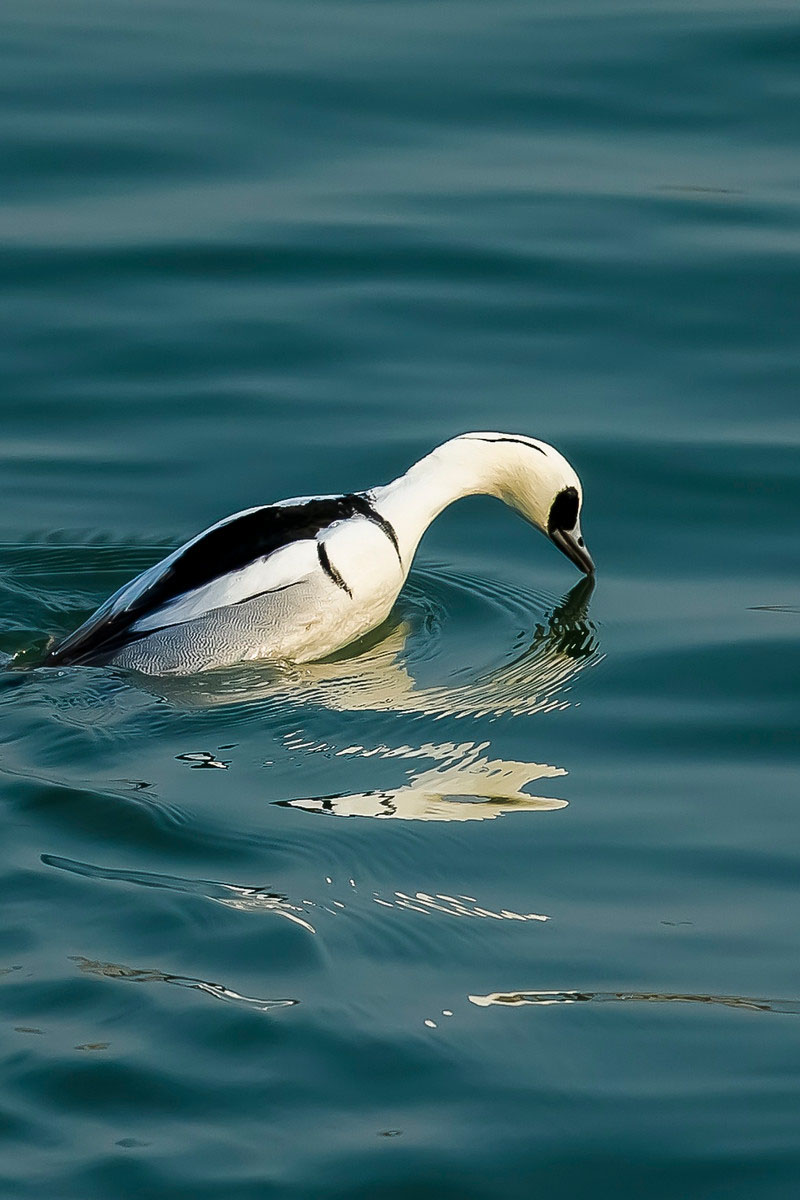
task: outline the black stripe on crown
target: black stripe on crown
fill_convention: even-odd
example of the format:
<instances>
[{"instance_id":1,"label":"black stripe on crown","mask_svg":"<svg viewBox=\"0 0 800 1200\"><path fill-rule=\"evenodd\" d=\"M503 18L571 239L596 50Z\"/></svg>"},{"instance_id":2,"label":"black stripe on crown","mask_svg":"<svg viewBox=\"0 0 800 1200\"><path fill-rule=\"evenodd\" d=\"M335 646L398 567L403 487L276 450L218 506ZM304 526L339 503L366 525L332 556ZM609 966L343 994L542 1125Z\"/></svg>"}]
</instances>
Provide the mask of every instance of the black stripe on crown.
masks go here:
<instances>
[{"instance_id":1,"label":"black stripe on crown","mask_svg":"<svg viewBox=\"0 0 800 1200\"><path fill-rule=\"evenodd\" d=\"M546 456L546 451L540 446L533 441L520 436L508 435L503 434L501 435L489 437L472 434L462 435L466 440L478 440L489 443L507 442L522 445L535 450Z\"/></svg>"}]
</instances>

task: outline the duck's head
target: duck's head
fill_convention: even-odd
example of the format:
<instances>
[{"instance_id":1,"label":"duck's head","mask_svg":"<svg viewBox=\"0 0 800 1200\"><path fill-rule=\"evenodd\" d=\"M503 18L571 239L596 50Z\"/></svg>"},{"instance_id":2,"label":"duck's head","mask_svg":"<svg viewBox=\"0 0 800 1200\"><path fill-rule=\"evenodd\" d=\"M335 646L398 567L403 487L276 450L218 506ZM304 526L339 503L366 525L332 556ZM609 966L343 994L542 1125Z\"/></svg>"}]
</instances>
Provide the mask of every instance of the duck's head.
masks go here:
<instances>
[{"instance_id":1,"label":"duck's head","mask_svg":"<svg viewBox=\"0 0 800 1200\"><path fill-rule=\"evenodd\" d=\"M469 433L458 439L496 443L493 493L518 512L523 518L541 531L585 574L594 574L594 563L584 543L580 522L583 494L580 479L570 463L551 445L523 435L496 433Z\"/></svg>"}]
</instances>

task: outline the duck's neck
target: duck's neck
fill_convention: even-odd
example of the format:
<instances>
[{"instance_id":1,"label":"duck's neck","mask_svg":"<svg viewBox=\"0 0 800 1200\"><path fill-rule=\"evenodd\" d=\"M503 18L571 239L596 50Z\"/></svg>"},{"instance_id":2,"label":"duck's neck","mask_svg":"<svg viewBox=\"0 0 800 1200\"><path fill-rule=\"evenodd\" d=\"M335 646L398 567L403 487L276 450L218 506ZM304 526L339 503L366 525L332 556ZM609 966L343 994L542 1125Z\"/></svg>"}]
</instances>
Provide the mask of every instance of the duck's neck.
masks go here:
<instances>
[{"instance_id":1,"label":"duck's neck","mask_svg":"<svg viewBox=\"0 0 800 1200\"><path fill-rule=\"evenodd\" d=\"M390 483L376 488L370 493L373 506L392 526L396 532L404 569L408 571L420 540L430 524L445 508L458 499L474 494L489 494L502 498L504 473L501 448L494 444L476 440L452 439L413 465L406 473Z\"/></svg>"}]
</instances>

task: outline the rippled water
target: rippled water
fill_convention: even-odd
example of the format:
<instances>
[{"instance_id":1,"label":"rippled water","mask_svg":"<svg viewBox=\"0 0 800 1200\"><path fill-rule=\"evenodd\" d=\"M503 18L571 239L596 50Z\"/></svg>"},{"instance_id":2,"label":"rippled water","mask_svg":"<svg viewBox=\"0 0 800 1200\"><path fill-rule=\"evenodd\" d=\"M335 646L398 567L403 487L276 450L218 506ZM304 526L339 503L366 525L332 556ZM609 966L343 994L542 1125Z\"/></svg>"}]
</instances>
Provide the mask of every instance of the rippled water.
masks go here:
<instances>
[{"instance_id":1,"label":"rippled water","mask_svg":"<svg viewBox=\"0 0 800 1200\"><path fill-rule=\"evenodd\" d=\"M3 323L0 464L0 898L0 1195L11 1197L373 1198L622 1197L784 1200L797 1190L800 1012L797 802L800 465L796 7L787 3L477 0L337 2L9 0L1 43ZM594 593L550 546L489 499L464 500L431 529L396 611L382 629L330 662L294 668L251 666L183 680L139 679L114 670L37 668L47 639L68 632L112 590L221 515L281 496L347 490L385 481L453 432L479 428L516 430L554 441L576 464L586 485L585 534L600 571Z\"/></svg>"}]
</instances>

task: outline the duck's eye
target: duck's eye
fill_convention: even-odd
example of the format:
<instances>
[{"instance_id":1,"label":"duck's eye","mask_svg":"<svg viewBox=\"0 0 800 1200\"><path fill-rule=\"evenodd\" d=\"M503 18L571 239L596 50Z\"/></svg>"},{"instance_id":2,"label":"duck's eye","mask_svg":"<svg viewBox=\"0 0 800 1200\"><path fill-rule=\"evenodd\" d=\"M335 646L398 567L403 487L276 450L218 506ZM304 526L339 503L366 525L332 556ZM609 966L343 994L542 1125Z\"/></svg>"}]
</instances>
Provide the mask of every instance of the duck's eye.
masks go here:
<instances>
[{"instance_id":1,"label":"duck's eye","mask_svg":"<svg viewBox=\"0 0 800 1200\"><path fill-rule=\"evenodd\" d=\"M568 487L559 493L556 497L551 508L548 521L548 532L552 534L555 529L567 531L574 529L578 519L579 511L579 496L576 488Z\"/></svg>"}]
</instances>

